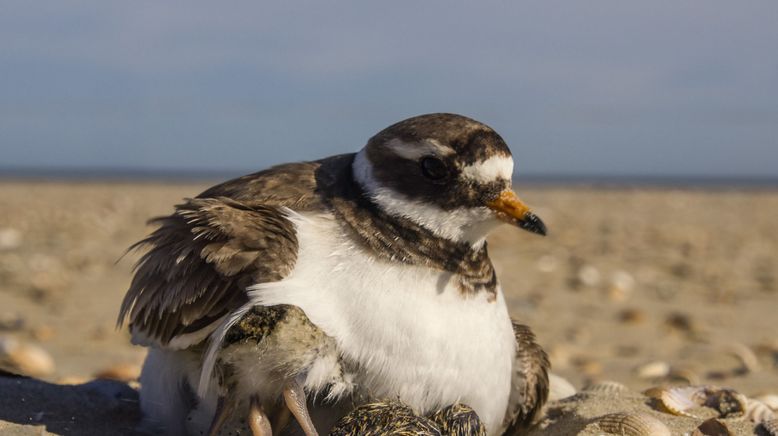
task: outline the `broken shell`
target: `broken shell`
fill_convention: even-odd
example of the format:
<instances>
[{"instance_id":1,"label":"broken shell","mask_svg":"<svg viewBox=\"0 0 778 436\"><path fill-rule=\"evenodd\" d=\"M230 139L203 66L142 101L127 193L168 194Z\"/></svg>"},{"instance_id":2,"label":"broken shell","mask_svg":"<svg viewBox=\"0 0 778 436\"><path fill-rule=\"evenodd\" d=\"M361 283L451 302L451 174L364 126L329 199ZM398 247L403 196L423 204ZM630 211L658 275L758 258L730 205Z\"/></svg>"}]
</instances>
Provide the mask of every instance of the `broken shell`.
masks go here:
<instances>
[{"instance_id":1,"label":"broken shell","mask_svg":"<svg viewBox=\"0 0 778 436\"><path fill-rule=\"evenodd\" d=\"M641 413L613 413L597 418L596 422L600 429L605 432L619 435L632 436L670 436L670 432L667 426L657 419L647 414Z\"/></svg>"},{"instance_id":2,"label":"broken shell","mask_svg":"<svg viewBox=\"0 0 778 436\"><path fill-rule=\"evenodd\" d=\"M752 399L748 399L747 402L745 415L747 419L757 424L777 418L776 417L775 413L764 403L758 400Z\"/></svg>"},{"instance_id":3,"label":"broken shell","mask_svg":"<svg viewBox=\"0 0 778 436\"><path fill-rule=\"evenodd\" d=\"M14 338L8 337L4 337L0 339L0 368L9 372L17 374L38 377L49 375L53 372L55 368L54 361L47 351L40 347L31 344L23 343Z\"/></svg>"},{"instance_id":4,"label":"broken shell","mask_svg":"<svg viewBox=\"0 0 778 436\"><path fill-rule=\"evenodd\" d=\"M584 392L600 394L609 395L619 394L625 392L629 390L624 384L614 381L607 380L596 383L590 385L583 389Z\"/></svg>"},{"instance_id":5,"label":"broken shell","mask_svg":"<svg viewBox=\"0 0 778 436\"><path fill-rule=\"evenodd\" d=\"M697 417L686 411L699 406L704 400L701 388L697 387L680 387L678 388L672 388L662 389L659 393L658 398L662 407L670 413L676 415L692 417Z\"/></svg>"},{"instance_id":6,"label":"broken shell","mask_svg":"<svg viewBox=\"0 0 778 436\"><path fill-rule=\"evenodd\" d=\"M712 418L705 421L696 428L691 434L691 436L731 436L732 434L728 427L722 422L715 418Z\"/></svg>"}]
</instances>

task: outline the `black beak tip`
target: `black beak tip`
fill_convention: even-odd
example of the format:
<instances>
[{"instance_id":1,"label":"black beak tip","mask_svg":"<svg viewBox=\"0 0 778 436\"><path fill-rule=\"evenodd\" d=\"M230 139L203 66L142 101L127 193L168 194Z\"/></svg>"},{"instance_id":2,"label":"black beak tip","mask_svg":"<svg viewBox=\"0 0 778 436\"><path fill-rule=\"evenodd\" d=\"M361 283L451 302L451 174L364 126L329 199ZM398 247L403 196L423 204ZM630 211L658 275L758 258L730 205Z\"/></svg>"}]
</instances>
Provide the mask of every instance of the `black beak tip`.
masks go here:
<instances>
[{"instance_id":1,"label":"black beak tip","mask_svg":"<svg viewBox=\"0 0 778 436\"><path fill-rule=\"evenodd\" d=\"M543 222L538 216L531 212L527 212L524 216L522 221L519 222L519 226L523 229L542 236L546 236L547 232L547 228Z\"/></svg>"}]
</instances>

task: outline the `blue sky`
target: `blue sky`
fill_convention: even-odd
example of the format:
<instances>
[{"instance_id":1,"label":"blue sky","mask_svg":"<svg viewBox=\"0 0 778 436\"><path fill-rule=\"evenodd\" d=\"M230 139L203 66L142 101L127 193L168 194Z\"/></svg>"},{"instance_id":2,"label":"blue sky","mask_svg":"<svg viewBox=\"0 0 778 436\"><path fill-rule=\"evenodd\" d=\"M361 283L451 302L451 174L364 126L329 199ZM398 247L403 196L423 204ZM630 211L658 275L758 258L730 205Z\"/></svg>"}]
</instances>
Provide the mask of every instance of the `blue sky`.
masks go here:
<instances>
[{"instance_id":1,"label":"blue sky","mask_svg":"<svg viewBox=\"0 0 778 436\"><path fill-rule=\"evenodd\" d=\"M777 176L778 168L778 1L553 1L514 2L502 1L288 2L92 1L4 1L0 9L0 167L107 168L249 171L284 161L308 159L357 150L373 133L398 120L421 113L444 111L466 114L494 126L513 148L518 173L536 175Z\"/></svg>"}]
</instances>

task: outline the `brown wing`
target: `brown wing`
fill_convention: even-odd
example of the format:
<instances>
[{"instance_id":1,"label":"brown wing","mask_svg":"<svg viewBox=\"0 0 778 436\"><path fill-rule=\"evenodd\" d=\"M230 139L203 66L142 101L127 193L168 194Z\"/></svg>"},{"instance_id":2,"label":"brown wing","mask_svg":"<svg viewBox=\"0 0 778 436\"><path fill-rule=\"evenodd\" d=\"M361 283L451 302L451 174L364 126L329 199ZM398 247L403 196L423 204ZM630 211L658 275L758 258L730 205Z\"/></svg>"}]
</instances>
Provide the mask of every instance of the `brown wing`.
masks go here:
<instances>
[{"instance_id":1,"label":"brown wing","mask_svg":"<svg viewBox=\"0 0 778 436\"><path fill-rule=\"evenodd\" d=\"M547 399L549 390L548 373L550 363L546 354L543 350L535 341L535 337L529 327L513 321L513 327L517 345L517 352L514 363L510 397L504 424L507 428L503 434L508 435L520 434L524 430L530 426Z\"/></svg>"},{"instance_id":2,"label":"brown wing","mask_svg":"<svg viewBox=\"0 0 778 436\"><path fill-rule=\"evenodd\" d=\"M129 321L131 331L164 346L178 335L197 332L248 301L245 288L251 284L279 280L290 272L296 260L297 242L294 226L284 215L281 208L237 201L224 197L191 199L178 206L172 215L152 220L161 226L137 246L150 246L149 250L138 262L133 280L121 306L119 322Z\"/></svg>"}]
</instances>

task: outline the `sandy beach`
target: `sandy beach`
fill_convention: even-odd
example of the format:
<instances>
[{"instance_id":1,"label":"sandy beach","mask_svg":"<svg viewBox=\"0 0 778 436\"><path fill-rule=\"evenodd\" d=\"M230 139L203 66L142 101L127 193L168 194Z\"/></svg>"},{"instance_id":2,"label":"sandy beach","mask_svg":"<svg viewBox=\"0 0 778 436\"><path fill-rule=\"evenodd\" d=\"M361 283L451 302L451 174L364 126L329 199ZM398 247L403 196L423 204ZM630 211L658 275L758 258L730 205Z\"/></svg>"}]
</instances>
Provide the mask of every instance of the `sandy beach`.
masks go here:
<instances>
[{"instance_id":1,"label":"sandy beach","mask_svg":"<svg viewBox=\"0 0 778 436\"><path fill-rule=\"evenodd\" d=\"M489 239L489 247L513 317L531 326L552 360L553 372L579 389L605 379L620 382L630 391L616 395L581 395L554 405L556 413L532 434L598 434L585 426L588 418L625 409L639 409L661 418L663 413L649 408L640 391L663 384L727 386L751 398L778 392L778 190L556 187L516 186L517 193L536 210L549 227L549 235L544 238L504 226ZM116 315L139 253L126 253L127 248L152 230L144 224L149 217L169 213L180 198L195 196L210 183L4 182L0 184L0 342L32 350L25 372L49 384L78 386L99 376L131 381L138 373L145 351L130 344L126 329L116 330ZM11 389L0 392L0 431L40 431L41 424L54 434L98 434L85 430L72 433L46 420L47 411L18 405ZM691 430L703 420L665 415L675 435ZM724 419L734 434L752 434L741 418ZM0 365L20 365L0 356Z\"/></svg>"}]
</instances>

